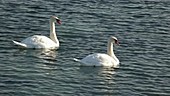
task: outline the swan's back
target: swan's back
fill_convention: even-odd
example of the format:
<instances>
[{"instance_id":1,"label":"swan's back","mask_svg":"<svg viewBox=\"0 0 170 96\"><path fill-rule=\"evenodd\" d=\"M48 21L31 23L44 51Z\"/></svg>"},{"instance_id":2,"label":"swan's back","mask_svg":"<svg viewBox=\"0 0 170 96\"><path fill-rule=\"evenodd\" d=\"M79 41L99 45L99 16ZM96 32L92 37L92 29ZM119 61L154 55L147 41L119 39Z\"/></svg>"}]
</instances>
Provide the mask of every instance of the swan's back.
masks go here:
<instances>
[{"instance_id":1,"label":"swan's back","mask_svg":"<svg viewBox=\"0 0 170 96\"><path fill-rule=\"evenodd\" d=\"M27 45L27 48L44 48L55 49L59 47L59 44L57 44L49 38L45 36L38 35L34 35L34 36L29 37L23 40L21 43L23 43Z\"/></svg>"},{"instance_id":2,"label":"swan's back","mask_svg":"<svg viewBox=\"0 0 170 96\"><path fill-rule=\"evenodd\" d=\"M118 62L112 58L112 57L106 54L98 53L94 53L96 54L92 54L87 56L80 61L84 64L82 65L89 66L108 66L113 67L111 66L116 67L119 65L119 62Z\"/></svg>"}]
</instances>

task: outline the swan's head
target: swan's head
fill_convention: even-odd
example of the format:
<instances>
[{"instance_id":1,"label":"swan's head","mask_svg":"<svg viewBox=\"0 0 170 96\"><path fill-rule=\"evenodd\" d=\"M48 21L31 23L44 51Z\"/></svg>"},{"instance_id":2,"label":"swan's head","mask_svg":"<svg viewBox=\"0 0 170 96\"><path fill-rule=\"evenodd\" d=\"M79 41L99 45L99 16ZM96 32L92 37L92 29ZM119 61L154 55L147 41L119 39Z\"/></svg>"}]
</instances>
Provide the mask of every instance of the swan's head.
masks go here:
<instances>
[{"instance_id":1,"label":"swan's head","mask_svg":"<svg viewBox=\"0 0 170 96\"><path fill-rule=\"evenodd\" d=\"M56 23L61 24L61 20L57 17L55 16L51 16L50 20L54 21L52 22L58 22Z\"/></svg>"},{"instance_id":2,"label":"swan's head","mask_svg":"<svg viewBox=\"0 0 170 96\"><path fill-rule=\"evenodd\" d=\"M110 37L110 41L115 43L115 44L119 45L118 39L116 37L112 36Z\"/></svg>"}]
</instances>

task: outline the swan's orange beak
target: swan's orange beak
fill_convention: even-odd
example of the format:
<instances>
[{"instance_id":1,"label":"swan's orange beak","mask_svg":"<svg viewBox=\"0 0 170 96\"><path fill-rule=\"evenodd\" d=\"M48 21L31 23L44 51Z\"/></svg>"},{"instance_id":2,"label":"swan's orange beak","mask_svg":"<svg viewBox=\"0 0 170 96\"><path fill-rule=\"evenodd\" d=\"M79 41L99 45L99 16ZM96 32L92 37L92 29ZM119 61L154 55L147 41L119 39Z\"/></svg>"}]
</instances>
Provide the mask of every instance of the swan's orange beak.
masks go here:
<instances>
[{"instance_id":1,"label":"swan's orange beak","mask_svg":"<svg viewBox=\"0 0 170 96\"><path fill-rule=\"evenodd\" d=\"M57 19L56 18L56 22L60 25L61 25L61 20Z\"/></svg>"}]
</instances>

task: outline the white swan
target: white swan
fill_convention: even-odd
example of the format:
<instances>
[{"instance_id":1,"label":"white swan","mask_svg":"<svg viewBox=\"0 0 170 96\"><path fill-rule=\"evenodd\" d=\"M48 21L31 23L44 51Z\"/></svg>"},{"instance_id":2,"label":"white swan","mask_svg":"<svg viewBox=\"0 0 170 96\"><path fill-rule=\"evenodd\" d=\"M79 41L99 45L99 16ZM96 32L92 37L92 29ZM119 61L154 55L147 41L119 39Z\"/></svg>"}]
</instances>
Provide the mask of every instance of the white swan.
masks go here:
<instances>
[{"instance_id":1,"label":"white swan","mask_svg":"<svg viewBox=\"0 0 170 96\"><path fill-rule=\"evenodd\" d=\"M81 60L79 61L82 63L84 64L82 65L89 66L105 66L117 68L119 67L119 61L117 57L115 55L113 51L113 43L115 44L119 44L117 38L113 36L111 36L108 41L107 52L107 54L99 53L95 53L87 56Z\"/></svg>"},{"instance_id":2,"label":"white swan","mask_svg":"<svg viewBox=\"0 0 170 96\"><path fill-rule=\"evenodd\" d=\"M23 48L27 48L42 49L55 49L59 48L59 42L56 35L55 28L55 22L58 22L56 23L61 24L61 22L59 18L54 16L51 16L50 21L50 38L49 38L45 36L38 35L34 35L23 40L21 43L13 40L13 42L14 44L19 46Z\"/></svg>"}]
</instances>

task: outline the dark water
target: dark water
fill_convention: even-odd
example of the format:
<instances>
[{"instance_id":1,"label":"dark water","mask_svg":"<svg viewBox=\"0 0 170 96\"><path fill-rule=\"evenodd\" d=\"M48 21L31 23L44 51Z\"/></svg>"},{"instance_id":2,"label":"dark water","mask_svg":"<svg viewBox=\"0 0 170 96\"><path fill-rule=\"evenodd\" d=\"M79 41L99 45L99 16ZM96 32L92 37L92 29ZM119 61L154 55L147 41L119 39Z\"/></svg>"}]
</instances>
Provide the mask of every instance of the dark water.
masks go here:
<instances>
[{"instance_id":1,"label":"dark water","mask_svg":"<svg viewBox=\"0 0 170 96\"><path fill-rule=\"evenodd\" d=\"M0 96L69 96L92 96L96 95L107 96L170 96L170 16L170 1L166 0L1 0L0 3L0 77ZM15 40L20 41L29 36L36 34L49 35L49 17L52 15L58 16L62 21L62 25L58 26L56 24L57 30L57 35L60 41L60 47L58 51L36 50L21 50L14 46L11 40ZM121 63L119 69L96 67L81 67L80 63L73 61L73 57L80 59L91 53L101 52L102 53L106 52L107 38L112 35L116 36L120 42L120 46L115 47L115 52Z\"/></svg>"}]
</instances>

